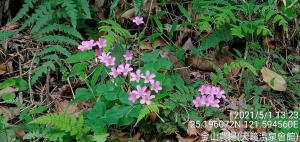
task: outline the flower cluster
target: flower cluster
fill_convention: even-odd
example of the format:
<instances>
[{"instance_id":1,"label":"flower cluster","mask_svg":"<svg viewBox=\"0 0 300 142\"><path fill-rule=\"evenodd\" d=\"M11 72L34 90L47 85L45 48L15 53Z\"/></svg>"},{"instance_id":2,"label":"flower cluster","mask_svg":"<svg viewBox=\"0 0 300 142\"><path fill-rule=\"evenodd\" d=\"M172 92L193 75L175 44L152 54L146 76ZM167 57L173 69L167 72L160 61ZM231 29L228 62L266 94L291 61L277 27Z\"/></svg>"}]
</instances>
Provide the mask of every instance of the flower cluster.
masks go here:
<instances>
[{"instance_id":1,"label":"flower cluster","mask_svg":"<svg viewBox=\"0 0 300 142\"><path fill-rule=\"evenodd\" d=\"M130 76L130 80L131 82L135 81L135 82L139 83L141 79L143 79L143 83L149 83L152 85L148 88L147 86L136 85L136 90L131 91L129 94L129 100L133 102L134 102L138 99L141 98L140 103L150 105L151 103L151 99L155 98L155 96L153 95L151 95L151 91L153 91L156 93L158 93L162 89L161 85L159 81L155 81L154 79L156 75L155 74L151 74L149 70L146 71L145 74L141 73L140 69L139 71L138 69L135 73L131 73Z\"/></svg>"},{"instance_id":2,"label":"flower cluster","mask_svg":"<svg viewBox=\"0 0 300 142\"><path fill-rule=\"evenodd\" d=\"M155 96L150 94L152 90L156 93L158 93L162 89L161 85L159 81L155 81L154 79L156 75L155 74L151 74L149 70L148 70L143 74L139 69L134 72L132 67L131 66L130 62L133 58L133 54L132 51L126 51L124 55L123 56L126 62L122 64L116 65L115 60L116 62L116 58L110 55L111 54L110 52L106 52L101 49L106 46L107 46L107 42L104 38L100 38L95 42L94 40L90 40L84 41L78 47L78 49L83 51L87 50L91 50L96 44L99 48L95 50L95 52L97 59L107 67L111 67L111 71L109 73L110 77L115 78L119 76L128 77L126 76L130 75L130 82L135 82L140 83L141 78L143 81L144 85L150 84L150 87L145 86L137 85L135 90L134 90L129 93L129 97L128 99L132 102L134 102L139 99L141 104L145 104L150 105L151 103L151 99L155 98Z\"/></svg>"},{"instance_id":3,"label":"flower cluster","mask_svg":"<svg viewBox=\"0 0 300 142\"><path fill-rule=\"evenodd\" d=\"M197 96L193 101L194 106L197 108L201 106L210 106L218 108L220 107L219 104L221 99L226 99L225 95L225 91L220 89L220 87L207 85L206 86L205 84L201 86L198 91L200 92L202 96Z\"/></svg>"}]
</instances>

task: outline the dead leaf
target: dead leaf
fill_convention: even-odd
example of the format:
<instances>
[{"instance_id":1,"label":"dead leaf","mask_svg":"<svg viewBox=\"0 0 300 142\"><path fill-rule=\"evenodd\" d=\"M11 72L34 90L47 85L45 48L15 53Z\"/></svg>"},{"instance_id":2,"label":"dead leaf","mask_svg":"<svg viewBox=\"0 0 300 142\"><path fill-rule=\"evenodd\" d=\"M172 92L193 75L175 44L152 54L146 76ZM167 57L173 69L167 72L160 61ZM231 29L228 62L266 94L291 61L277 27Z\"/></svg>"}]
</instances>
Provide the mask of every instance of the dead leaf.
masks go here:
<instances>
[{"instance_id":1,"label":"dead leaf","mask_svg":"<svg viewBox=\"0 0 300 142\"><path fill-rule=\"evenodd\" d=\"M179 134L177 133L176 139L177 137L178 141L179 142L195 142L196 141L198 137L194 136L191 136L183 137Z\"/></svg>"},{"instance_id":2,"label":"dead leaf","mask_svg":"<svg viewBox=\"0 0 300 142\"><path fill-rule=\"evenodd\" d=\"M195 128L193 123L188 123L187 128L187 134L190 136L196 136L197 135L197 131L196 126Z\"/></svg>"},{"instance_id":3,"label":"dead leaf","mask_svg":"<svg viewBox=\"0 0 300 142\"><path fill-rule=\"evenodd\" d=\"M189 84L193 83L193 80L191 79L191 75L189 70L180 62L179 61L176 56L172 53L167 51L164 51L160 52L160 54L161 56L169 59L172 63L175 69L175 71L179 73L183 78L185 82L185 83Z\"/></svg>"},{"instance_id":4,"label":"dead leaf","mask_svg":"<svg viewBox=\"0 0 300 142\"><path fill-rule=\"evenodd\" d=\"M285 91L287 88L287 84L285 80L282 76L271 70L265 67L264 66L261 70L262 75L264 82L265 82L273 89L277 91Z\"/></svg>"},{"instance_id":5,"label":"dead leaf","mask_svg":"<svg viewBox=\"0 0 300 142\"><path fill-rule=\"evenodd\" d=\"M264 38L263 43L264 46L273 50L277 49L276 48L276 44L275 40L267 37L268 38Z\"/></svg>"},{"instance_id":6,"label":"dead leaf","mask_svg":"<svg viewBox=\"0 0 300 142\"><path fill-rule=\"evenodd\" d=\"M19 108L13 107L7 108L9 107L4 106L0 106L0 112L1 110L4 115L4 117L11 119L14 119L16 117L15 114L19 114L20 110Z\"/></svg>"},{"instance_id":7,"label":"dead leaf","mask_svg":"<svg viewBox=\"0 0 300 142\"><path fill-rule=\"evenodd\" d=\"M188 38L187 40L182 47L185 51L190 50L191 50L191 49L193 45L191 38Z\"/></svg>"},{"instance_id":8,"label":"dead leaf","mask_svg":"<svg viewBox=\"0 0 300 142\"><path fill-rule=\"evenodd\" d=\"M143 50L153 50L152 47L152 43L151 42L147 42L145 46L144 44L139 46L140 49Z\"/></svg>"},{"instance_id":9,"label":"dead leaf","mask_svg":"<svg viewBox=\"0 0 300 142\"><path fill-rule=\"evenodd\" d=\"M132 8L128 10L121 15L122 18L130 19L135 16L135 8Z\"/></svg>"},{"instance_id":10,"label":"dead leaf","mask_svg":"<svg viewBox=\"0 0 300 142\"><path fill-rule=\"evenodd\" d=\"M157 117L157 114L155 112L151 112L149 115L151 122L154 123Z\"/></svg>"},{"instance_id":11,"label":"dead leaf","mask_svg":"<svg viewBox=\"0 0 300 142\"><path fill-rule=\"evenodd\" d=\"M0 66L0 75L1 75L7 72L7 66L3 63L1 63Z\"/></svg>"},{"instance_id":12,"label":"dead leaf","mask_svg":"<svg viewBox=\"0 0 300 142\"><path fill-rule=\"evenodd\" d=\"M22 139L25 134L26 133L22 130L15 129L14 131L16 135L19 139Z\"/></svg>"},{"instance_id":13,"label":"dead leaf","mask_svg":"<svg viewBox=\"0 0 300 142\"><path fill-rule=\"evenodd\" d=\"M65 112L69 114L79 115L79 107L78 109L77 105L70 104L68 100L64 100L62 101L54 101L55 106L55 110L58 112Z\"/></svg>"},{"instance_id":14,"label":"dead leaf","mask_svg":"<svg viewBox=\"0 0 300 142\"><path fill-rule=\"evenodd\" d=\"M165 45L166 44L164 40L160 38L158 38L152 43L152 47L160 47Z\"/></svg>"},{"instance_id":15,"label":"dead leaf","mask_svg":"<svg viewBox=\"0 0 300 142\"><path fill-rule=\"evenodd\" d=\"M198 56L194 55L190 55L189 57L188 55L187 61L187 65L188 65L195 68L206 71L212 71L210 72L214 71L214 69L211 65L210 62L214 63L215 65L216 63L216 61L211 60L202 58Z\"/></svg>"}]
</instances>

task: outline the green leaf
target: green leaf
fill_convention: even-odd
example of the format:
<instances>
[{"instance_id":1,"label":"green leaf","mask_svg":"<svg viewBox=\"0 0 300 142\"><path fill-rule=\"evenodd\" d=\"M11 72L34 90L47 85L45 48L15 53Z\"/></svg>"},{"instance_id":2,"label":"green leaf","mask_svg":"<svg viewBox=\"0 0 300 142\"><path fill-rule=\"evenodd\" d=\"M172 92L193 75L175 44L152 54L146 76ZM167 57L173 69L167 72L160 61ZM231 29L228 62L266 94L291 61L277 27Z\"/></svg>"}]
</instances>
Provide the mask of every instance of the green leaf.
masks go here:
<instances>
[{"instance_id":1,"label":"green leaf","mask_svg":"<svg viewBox=\"0 0 300 142\"><path fill-rule=\"evenodd\" d=\"M15 99L16 96L15 93L5 93L1 95L2 99L5 101L13 101L11 100Z\"/></svg>"},{"instance_id":2,"label":"green leaf","mask_svg":"<svg viewBox=\"0 0 300 142\"><path fill-rule=\"evenodd\" d=\"M115 106L105 112L106 124L109 125L114 124L118 124L120 118L125 117L127 116L125 116L129 110L130 107L128 106Z\"/></svg>"},{"instance_id":3,"label":"green leaf","mask_svg":"<svg viewBox=\"0 0 300 142\"><path fill-rule=\"evenodd\" d=\"M100 142L106 142L107 141L107 137L110 135L107 133L103 133L105 134L97 134L93 136L93 141Z\"/></svg>"},{"instance_id":4,"label":"green leaf","mask_svg":"<svg viewBox=\"0 0 300 142\"><path fill-rule=\"evenodd\" d=\"M32 115L46 111L46 110L50 108L47 106L40 106L36 108L35 108L29 112L29 115Z\"/></svg>"},{"instance_id":5,"label":"green leaf","mask_svg":"<svg viewBox=\"0 0 300 142\"><path fill-rule=\"evenodd\" d=\"M78 88L77 90L76 88L75 95L75 99L71 102L74 103L79 103L92 98L93 96L90 91L89 89L83 88Z\"/></svg>"},{"instance_id":6,"label":"green leaf","mask_svg":"<svg viewBox=\"0 0 300 142\"><path fill-rule=\"evenodd\" d=\"M170 59L164 58L160 58L159 60L154 63L154 68L156 68L156 70L163 69L167 70L171 68L172 67L172 63L168 60Z\"/></svg>"},{"instance_id":7,"label":"green leaf","mask_svg":"<svg viewBox=\"0 0 300 142\"><path fill-rule=\"evenodd\" d=\"M95 58L95 53L92 51L80 51L77 53L72 55L66 59L66 62L69 63L75 63L80 62L87 61L91 60Z\"/></svg>"},{"instance_id":8,"label":"green leaf","mask_svg":"<svg viewBox=\"0 0 300 142\"><path fill-rule=\"evenodd\" d=\"M158 113L159 111L158 105L153 103L149 105L143 105L142 109L140 111L138 116L137 121L135 124L135 126L144 118L149 114L149 113L154 112Z\"/></svg>"},{"instance_id":9,"label":"green leaf","mask_svg":"<svg viewBox=\"0 0 300 142\"><path fill-rule=\"evenodd\" d=\"M134 0L135 16L136 15L140 15L141 11L142 3L143 5L143 0Z\"/></svg>"},{"instance_id":10,"label":"green leaf","mask_svg":"<svg viewBox=\"0 0 300 142\"><path fill-rule=\"evenodd\" d=\"M183 12L183 14L189 22L190 20L191 22L191 18L188 12L181 4L177 3L177 5L179 9L181 12L182 14Z\"/></svg>"},{"instance_id":11,"label":"green leaf","mask_svg":"<svg viewBox=\"0 0 300 142\"><path fill-rule=\"evenodd\" d=\"M160 52L158 51L160 50L154 50L150 53L145 53L142 58L142 61L145 63L150 63L156 61L158 57Z\"/></svg>"}]
</instances>

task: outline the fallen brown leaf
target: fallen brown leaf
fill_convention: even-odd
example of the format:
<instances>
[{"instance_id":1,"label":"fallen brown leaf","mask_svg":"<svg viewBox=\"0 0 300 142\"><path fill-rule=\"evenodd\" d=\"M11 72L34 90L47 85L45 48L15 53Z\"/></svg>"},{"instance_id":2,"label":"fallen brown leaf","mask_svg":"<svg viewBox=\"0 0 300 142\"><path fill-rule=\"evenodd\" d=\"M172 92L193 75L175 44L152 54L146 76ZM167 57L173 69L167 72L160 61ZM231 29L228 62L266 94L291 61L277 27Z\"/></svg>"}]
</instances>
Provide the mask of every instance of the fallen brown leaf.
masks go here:
<instances>
[{"instance_id":1,"label":"fallen brown leaf","mask_svg":"<svg viewBox=\"0 0 300 142\"><path fill-rule=\"evenodd\" d=\"M151 122L154 123L157 117L157 114L155 112L151 112L149 115Z\"/></svg>"},{"instance_id":2,"label":"fallen brown leaf","mask_svg":"<svg viewBox=\"0 0 300 142\"><path fill-rule=\"evenodd\" d=\"M176 56L172 53L167 51L164 51L160 52L161 56L169 59L172 63L175 69L175 71L179 73L183 78L185 82L185 83L189 84L193 83L193 80L191 78L191 74L189 70L181 63L179 61Z\"/></svg>"},{"instance_id":3,"label":"fallen brown leaf","mask_svg":"<svg viewBox=\"0 0 300 142\"><path fill-rule=\"evenodd\" d=\"M7 72L7 68L6 64L2 63L0 65L0 75L1 75Z\"/></svg>"},{"instance_id":4,"label":"fallen brown leaf","mask_svg":"<svg viewBox=\"0 0 300 142\"><path fill-rule=\"evenodd\" d=\"M196 136L197 134L197 128L193 126L195 125L191 123L188 123L187 128L187 134L190 136Z\"/></svg>"},{"instance_id":5,"label":"fallen brown leaf","mask_svg":"<svg viewBox=\"0 0 300 142\"><path fill-rule=\"evenodd\" d=\"M190 50L191 50L191 49L193 45L191 38L188 38L182 47L185 51Z\"/></svg>"},{"instance_id":6,"label":"fallen brown leaf","mask_svg":"<svg viewBox=\"0 0 300 142\"><path fill-rule=\"evenodd\" d=\"M287 88L287 84L285 80L282 76L271 70L265 67L264 66L261 70L262 75L264 82L265 82L273 89L277 91L285 91Z\"/></svg>"},{"instance_id":7,"label":"fallen brown leaf","mask_svg":"<svg viewBox=\"0 0 300 142\"><path fill-rule=\"evenodd\" d=\"M151 42L147 42L145 46L145 44L143 44L138 47L142 50L153 50L152 47L152 43Z\"/></svg>"},{"instance_id":8,"label":"fallen brown leaf","mask_svg":"<svg viewBox=\"0 0 300 142\"><path fill-rule=\"evenodd\" d=\"M217 64L216 61L202 58L198 56L194 55L190 55L189 57L188 55L187 61L187 65L188 65L195 68L206 71L212 71L210 72L214 71L214 69L211 65L210 62L215 63L213 64Z\"/></svg>"},{"instance_id":9,"label":"fallen brown leaf","mask_svg":"<svg viewBox=\"0 0 300 142\"><path fill-rule=\"evenodd\" d=\"M6 93L13 93L18 91L18 89L17 88L7 87L1 90L0 91L0 95Z\"/></svg>"},{"instance_id":10,"label":"fallen brown leaf","mask_svg":"<svg viewBox=\"0 0 300 142\"><path fill-rule=\"evenodd\" d=\"M121 18L130 19L135 16L135 8L132 8L128 10L121 15Z\"/></svg>"},{"instance_id":11,"label":"fallen brown leaf","mask_svg":"<svg viewBox=\"0 0 300 142\"><path fill-rule=\"evenodd\" d=\"M55 107L56 112L60 112L64 113L65 112L69 114L74 114L75 116L79 115L80 111L78 107L77 106L77 105L70 104L68 100L64 100L62 101L54 101Z\"/></svg>"},{"instance_id":12,"label":"fallen brown leaf","mask_svg":"<svg viewBox=\"0 0 300 142\"><path fill-rule=\"evenodd\" d=\"M25 134L26 133L22 130L16 129L14 131L16 135L19 139L22 139Z\"/></svg>"}]
</instances>

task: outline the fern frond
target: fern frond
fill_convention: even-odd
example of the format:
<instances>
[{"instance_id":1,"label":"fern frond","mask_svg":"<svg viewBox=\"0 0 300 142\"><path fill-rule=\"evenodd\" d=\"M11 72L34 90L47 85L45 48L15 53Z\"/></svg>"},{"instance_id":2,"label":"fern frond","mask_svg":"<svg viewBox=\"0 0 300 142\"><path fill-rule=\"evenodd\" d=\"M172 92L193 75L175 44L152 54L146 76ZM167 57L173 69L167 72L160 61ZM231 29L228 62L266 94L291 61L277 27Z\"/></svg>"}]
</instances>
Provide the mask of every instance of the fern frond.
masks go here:
<instances>
[{"instance_id":1,"label":"fern frond","mask_svg":"<svg viewBox=\"0 0 300 142\"><path fill-rule=\"evenodd\" d=\"M36 83L36 82L39 78L40 77L44 75L42 74L47 74L48 72L49 67L50 69L55 70L55 66L52 61L48 61L46 62L45 62L40 66L37 68L34 74L31 78L31 81L32 85Z\"/></svg>"},{"instance_id":2,"label":"fern frond","mask_svg":"<svg viewBox=\"0 0 300 142\"><path fill-rule=\"evenodd\" d=\"M222 27L218 29L217 29L211 33L207 39L202 40L200 45L203 50L206 50L213 47L217 46L220 42L224 41L228 41L233 39L233 37L231 33L230 28L227 27L229 26L224 26Z\"/></svg>"},{"instance_id":3,"label":"fern frond","mask_svg":"<svg viewBox=\"0 0 300 142\"><path fill-rule=\"evenodd\" d=\"M18 33L14 31L6 31L4 32L0 32L0 41L2 41L9 37L14 35Z\"/></svg>"},{"instance_id":4,"label":"fern frond","mask_svg":"<svg viewBox=\"0 0 300 142\"><path fill-rule=\"evenodd\" d=\"M44 56L46 54L53 52L59 52L68 57L71 56L71 53L68 51L63 47L59 45L54 45L49 47L45 49L44 49L38 53L37 52L37 56Z\"/></svg>"},{"instance_id":5,"label":"fern frond","mask_svg":"<svg viewBox=\"0 0 300 142\"><path fill-rule=\"evenodd\" d=\"M134 4L135 12L136 15L140 15L141 13L141 9L143 2L143 0L134 0Z\"/></svg>"},{"instance_id":6,"label":"fern frond","mask_svg":"<svg viewBox=\"0 0 300 142\"><path fill-rule=\"evenodd\" d=\"M30 124L41 124L50 125L56 128L71 134L72 136L76 136L76 140L77 138L78 140L84 136L85 135L86 135L89 130L89 128L84 125L84 120L82 115L81 115L77 118L78 117L71 116L67 114L57 113L53 113L51 114L45 115L38 118L30 122Z\"/></svg>"},{"instance_id":7,"label":"fern frond","mask_svg":"<svg viewBox=\"0 0 300 142\"><path fill-rule=\"evenodd\" d=\"M152 112L159 113L159 105L157 104L152 104L154 103L150 104L148 107L148 105L144 105L142 109L140 111L136 122L135 125L135 127L138 123L139 122L149 114Z\"/></svg>"},{"instance_id":8,"label":"fern frond","mask_svg":"<svg viewBox=\"0 0 300 142\"><path fill-rule=\"evenodd\" d=\"M82 40L83 38L79 32L74 28L68 25L62 24L53 24L49 25L40 30L39 33L49 34L50 33L57 31L64 32L64 33L72 36Z\"/></svg>"},{"instance_id":9,"label":"fern frond","mask_svg":"<svg viewBox=\"0 0 300 142\"><path fill-rule=\"evenodd\" d=\"M52 19L52 12L53 14L52 10L51 13L49 10L49 13L45 15L44 15L41 17L39 17L39 21L38 19L35 25L34 25L30 33L33 34L31 33L35 33L39 31L42 27L46 25L48 21Z\"/></svg>"},{"instance_id":10,"label":"fern frond","mask_svg":"<svg viewBox=\"0 0 300 142\"><path fill-rule=\"evenodd\" d=\"M18 21L26 15L30 9L34 7L34 4L38 1L36 0L25 0L23 5L22 7L17 14L12 20L12 23L14 23Z\"/></svg>"},{"instance_id":11,"label":"fern frond","mask_svg":"<svg viewBox=\"0 0 300 142\"><path fill-rule=\"evenodd\" d=\"M253 74L257 75L256 68L248 62L244 60L238 60L231 62L229 65L225 64L224 67L224 72L225 74L229 74L232 70L236 68L243 67L249 69Z\"/></svg>"},{"instance_id":12,"label":"fern frond","mask_svg":"<svg viewBox=\"0 0 300 142\"><path fill-rule=\"evenodd\" d=\"M81 7L85 14L86 18L90 19L91 17L90 8L87 0L80 0Z\"/></svg>"},{"instance_id":13,"label":"fern frond","mask_svg":"<svg viewBox=\"0 0 300 142\"><path fill-rule=\"evenodd\" d=\"M66 12L68 16L71 20L72 26L75 28L77 25L78 14L77 16L78 10L77 11L76 6L72 0L58 0L58 3L61 3L62 7L64 7L66 10Z\"/></svg>"},{"instance_id":14,"label":"fern frond","mask_svg":"<svg viewBox=\"0 0 300 142\"><path fill-rule=\"evenodd\" d=\"M33 24L37 21L38 21L39 17L43 17L43 16L48 14L49 11L51 11L51 3L49 2L44 2L43 4L38 6L35 10L35 11L31 16L30 18L26 20L20 28L19 31L20 29L20 31Z\"/></svg>"},{"instance_id":15,"label":"fern frond","mask_svg":"<svg viewBox=\"0 0 300 142\"><path fill-rule=\"evenodd\" d=\"M65 43L75 46L78 44L76 41L70 38L65 36L53 35L49 35L41 38L36 39L37 41L44 42L50 42L61 43Z\"/></svg>"}]
</instances>

